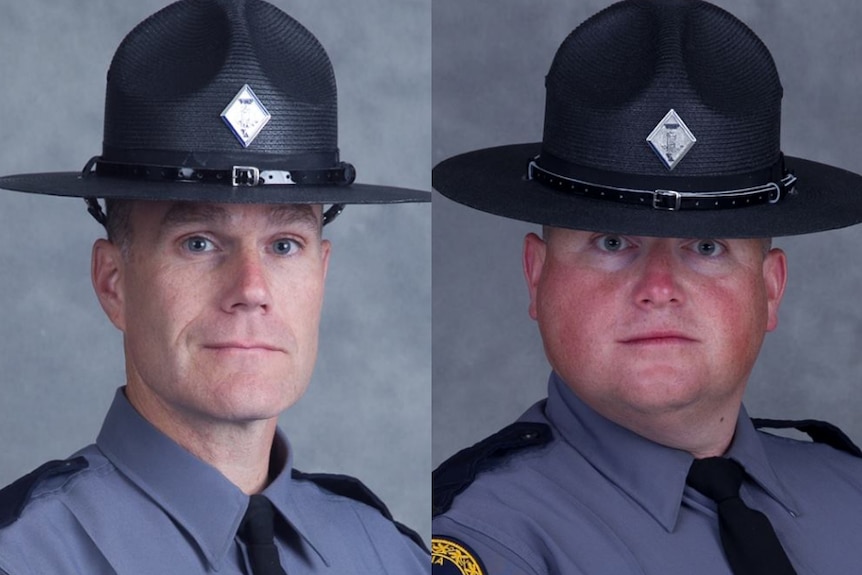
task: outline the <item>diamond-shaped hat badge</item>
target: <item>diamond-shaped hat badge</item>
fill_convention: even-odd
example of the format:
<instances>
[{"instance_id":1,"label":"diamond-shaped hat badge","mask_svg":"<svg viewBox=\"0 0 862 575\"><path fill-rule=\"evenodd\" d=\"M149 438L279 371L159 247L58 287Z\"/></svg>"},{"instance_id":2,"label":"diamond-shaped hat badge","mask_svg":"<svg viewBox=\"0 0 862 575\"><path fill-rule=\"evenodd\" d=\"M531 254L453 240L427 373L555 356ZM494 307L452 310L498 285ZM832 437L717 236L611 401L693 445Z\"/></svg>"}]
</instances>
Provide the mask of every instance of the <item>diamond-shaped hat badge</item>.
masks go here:
<instances>
[{"instance_id":1,"label":"diamond-shaped hat badge","mask_svg":"<svg viewBox=\"0 0 862 575\"><path fill-rule=\"evenodd\" d=\"M247 83L236 95L220 115L243 146L248 147L272 117Z\"/></svg>"},{"instance_id":2,"label":"diamond-shaped hat badge","mask_svg":"<svg viewBox=\"0 0 862 575\"><path fill-rule=\"evenodd\" d=\"M677 113L672 108L654 129L647 139L648 143L665 164L669 170L673 170L695 143L696 139Z\"/></svg>"}]
</instances>

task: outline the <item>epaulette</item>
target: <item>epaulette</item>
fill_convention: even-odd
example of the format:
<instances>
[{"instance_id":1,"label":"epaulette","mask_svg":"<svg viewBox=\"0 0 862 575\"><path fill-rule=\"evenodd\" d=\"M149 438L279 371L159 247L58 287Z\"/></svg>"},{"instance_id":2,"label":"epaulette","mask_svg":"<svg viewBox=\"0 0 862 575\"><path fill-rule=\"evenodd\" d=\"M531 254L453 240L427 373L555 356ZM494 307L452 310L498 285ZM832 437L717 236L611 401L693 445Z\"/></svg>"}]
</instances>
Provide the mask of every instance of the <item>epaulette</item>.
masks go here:
<instances>
[{"instance_id":1,"label":"epaulette","mask_svg":"<svg viewBox=\"0 0 862 575\"><path fill-rule=\"evenodd\" d=\"M393 522L399 532L407 536L424 550L428 552L427 546L420 535L408 527L395 520L382 500L358 479L347 475L319 473L306 473L293 469L291 473L294 479L309 480L326 490L335 494L361 502L378 510L387 519Z\"/></svg>"},{"instance_id":2,"label":"epaulette","mask_svg":"<svg viewBox=\"0 0 862 575\"><path fill-rule=\"evenodd\" d=\"M826 444L834 448L848 453L857 457L862 457L862 452L845 433L836 426L828 422L810 419L800 420L784 420L753 418L752 422L757 429L767 428L780 429L796 429L807 434L814 442Z\"/></svg>"},{"instance_id":3,"label":"epaulette","mask_svg":"<svg viewBox=\"0 0 862 575\"><path fill-rule=\"evenodd\" d=\"M20 517L32 494L37 486L50 478L74 473L87 468L89 463L82 455L68 460L59 460L49 461L33 471L0 490L0 528L4 528L13 523Z\"/></svg>"},{"instance_id":4,"label":"epaulette","mask_svg":"<svg viewBox=\"0 0 862 575\"><path fill-rule=\"evenodd\" d=\"M433 491L432 502L432 515L436 516L447 511L457 495L469 486L480 472L488 470L504 460L506 456L526 448L545 445L552 440L552 434L548 424L529 422L516 422L470 447L460 451L441 464L433 473L432 478Z\"/></svg>"}]
</instances>

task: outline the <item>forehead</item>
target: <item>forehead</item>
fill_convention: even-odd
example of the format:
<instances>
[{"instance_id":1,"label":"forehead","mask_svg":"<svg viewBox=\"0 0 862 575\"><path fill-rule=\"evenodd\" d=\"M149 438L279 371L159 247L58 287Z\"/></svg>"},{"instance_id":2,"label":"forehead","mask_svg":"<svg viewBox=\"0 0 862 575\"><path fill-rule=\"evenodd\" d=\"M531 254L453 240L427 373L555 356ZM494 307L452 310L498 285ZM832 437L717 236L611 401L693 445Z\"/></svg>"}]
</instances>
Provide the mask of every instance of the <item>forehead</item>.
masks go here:
<instances>
[{"instance_id":1,"label":"forehead","mask_svg":"<svg viewBox=\"0 0 862 575\"><path fill-rule=\"evenodd\" d=\"M547 239L556 234L565 237L576 237L587 238L597 236L618 236L648 241L675 241L710 240L730 242L753 243L760 244L766 242L771 242L771 238L739 237L728 237L706 235L695 237L653 236L644 236L619 232L584 230L547 226L542 226L543 237Z\"/></svg>"},{"instance_id":2,"label":"forehead","mask_svg":"<svg viewBox=\"0 0 862 575\"><path fill-rule=\"evenodd\" d=\"M140 231L160 232L189 224L202 224L232 226L250 222L256 225L292 226L297 225L317 229L321 228L321 206L302 204L221 204L198 202L152 202L143 201L134 203L131 216L134 223L134 227Z\"/></svg>"}]
</instances>

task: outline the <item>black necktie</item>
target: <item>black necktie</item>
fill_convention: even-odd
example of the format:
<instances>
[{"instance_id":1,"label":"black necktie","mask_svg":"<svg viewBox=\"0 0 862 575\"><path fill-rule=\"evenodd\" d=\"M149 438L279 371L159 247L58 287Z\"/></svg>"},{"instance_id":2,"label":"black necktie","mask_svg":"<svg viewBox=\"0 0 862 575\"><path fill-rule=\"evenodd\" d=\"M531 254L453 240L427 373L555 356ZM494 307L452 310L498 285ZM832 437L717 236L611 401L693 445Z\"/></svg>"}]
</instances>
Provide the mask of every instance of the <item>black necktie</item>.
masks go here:
<instances>
[{"instance_id":1,"label":"black necktie","mask_svg":"<svg viewBox=\"0 0 862 575\"><path fill-rule=\"evenodd\" d=\"M252 495L247 510L239 528L238 535L245 543L252 570L252 575L286 575L280 564L278 551L274 543L274 510L271 502L264 495Z\"/></svg>"},{"instance_id":2,"label":"black necktie","mask_svg":"<svg viewBox=\"0 0 862 575\"><path fill-rule=\"evenodd\" d=\"M762 513L747 507L738 495L745 471L736 461L718 456L693 461L687 479L688 484L717 503L721 541L728 561L735 575L797 575L781 545L767 517Z\"/></svg>"}]
</instances>

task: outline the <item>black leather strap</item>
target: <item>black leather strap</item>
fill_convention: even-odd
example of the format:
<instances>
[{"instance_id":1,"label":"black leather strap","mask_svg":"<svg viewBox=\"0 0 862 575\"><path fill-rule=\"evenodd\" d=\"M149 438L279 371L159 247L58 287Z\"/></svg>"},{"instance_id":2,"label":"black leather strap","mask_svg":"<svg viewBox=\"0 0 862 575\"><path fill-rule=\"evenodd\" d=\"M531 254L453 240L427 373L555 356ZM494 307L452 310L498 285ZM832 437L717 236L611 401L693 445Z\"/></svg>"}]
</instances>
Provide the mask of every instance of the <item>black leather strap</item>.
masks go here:
<instances>
[{"instance_id":1,"label":"black leather strap","mask_svg":"<svg viewBox=\"0 0 862 575\"><path fill-rule=\"evenodd\" d=\"M355 179L356 173L352 164L340 162L338 167L318 170L261 170L251 166L235 166L230 170L220 170L112 162L105 161L97 156L90 159L82 170L82 177L98 175L153 181L194 182L229 184L233 186L279 185L350 185ZM104 226L107 226L107 217L96 197L84 197L88 211L94 219ZM343 212L346 204L333 204L322 214L322 226L330 223Z\"/></svg>"},{"instance_id":2,"label":"black leather strap","mask_svg":"<svg viewBox=\"0 0 862 575\"><path fill-rule=\"evenodd\" d=\"M107 161L96 157L89 166L96 176L102 176L151 181L191 182L237 186L280 185L350 185L355 179L355 169L350 163L340 162L338 166L324 169L310 170L297 169L289 170L262 170L253 166L235 166L230 169L211 169L194 167L122 163ZM88 175L88 167L84 168L84 174Z\"/></svg>"},{"instance_id":3,"label":"black leather strap","mask_svg":"<svg viewBox=\"0 0 862 575\"><path fill-rule=\"evenodd\" d=\"M609 186L588 182L553 171L539 165L537 157L528 162L527 179L534 180L548 187L564 192L612 202L643 206L659 210L675 211L686 210L710 210L739 208L778 202L782 198L794 187L797 178L791 173L784 174L780 179L756 186L729 190L703 191L678 191L670 189L657 189L651 190Z\"/></svg>"}]
</instances>

